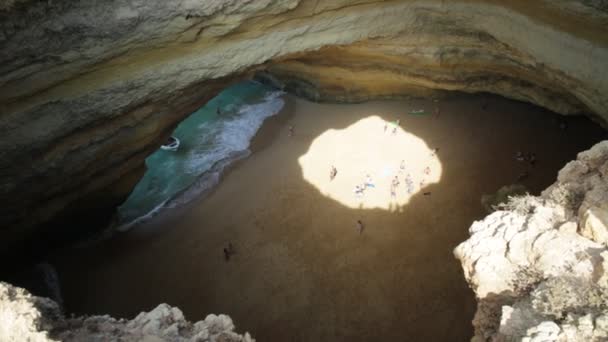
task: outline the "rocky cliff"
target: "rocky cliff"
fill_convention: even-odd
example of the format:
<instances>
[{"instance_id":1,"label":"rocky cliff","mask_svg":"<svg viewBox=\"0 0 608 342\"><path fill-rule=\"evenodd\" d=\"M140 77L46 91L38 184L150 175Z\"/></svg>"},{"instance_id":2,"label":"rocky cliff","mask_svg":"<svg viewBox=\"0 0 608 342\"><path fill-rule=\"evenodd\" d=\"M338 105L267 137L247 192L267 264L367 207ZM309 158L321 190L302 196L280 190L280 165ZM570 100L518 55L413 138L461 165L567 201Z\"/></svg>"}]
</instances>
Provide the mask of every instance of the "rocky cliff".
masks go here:
<instances>
[{"instance_id":1,"label":"rocky cliff","mask_svg":"<svg viewBox=\"0 0 608 342\"><path fill-rule=\"evenodd\" d=\"M478 308L473 323L475 330L475 341L608 341L608 141L603 141L589 150L579 154L577 160L568 163L559 173L557 181L538 197L526 196L513 198L484 220L474 223L470 229L471 237L455 249L455 255L461 261L467 281L478 296Z\"/></svg>"},{"instance_id":2,"label":"rocky cliff","mask_svg":"<svg viewBox=\"0 0 608 342\"><path fill-rule=\"evenodd\" d=\"M57 304L49 299L33 296L23 289L0 282L0 341L30 341L34 342L53 341L139 341L156 342L165 341L230 342L255 342L248 333L240 335L233 331L235 327L230 318L224 315L208 315L204 320L194 323L187 321L180 310L165 304L160 305L150 312L143 312L131 320L119 320L106 316L75 317L67 318L62 314Z\"/></svg>"},{"instance_id":3,"label":"rocky cliff","mask_svg":"<svg viewBox=\"0 0 608 342\"><path fill-rule=\"evenodd\" d=\"M537 197L529 196L514 197L508 202L498 206L498 210L470 227L471 237L455 249L455 255L461 261L466 279L477 295L478 307L474 320L475 335L471 341L526 341L530 342L563 341L608 341L608 180L608 141L603 141L589 150L579 154L577 160L568 163L559 173L557 181ZM171 341L253 341L248 334L238 336L229 317L210 315L204 320L193 324L187 321L179 309L162 304L148 313L142 313L132 320L117 320L108 316L74 317L68 319L63 316L57 304L49 299L32 296L22 289L0 282L0 341L96 341L119 340Z\"/></svg>"},{"instance_id":4,"label":"rocky cliff","mask_svg":"<svg viewBox=\"0 0 608 342\"><path fill-rule=\"evenodd\" d=\"M36 1L0 1L0 190L2 250L14 242L69 226L75 230L106 223L114 207L125 198L142 173L144 158L165 139L178 122L232 81L256 73L297 93L319 100L357 101L370 98L429 95L448 90L472 92L485 91L535 103L564 114L584 112L605 123L608 118L608 10L604 1L576 0L495 1L259 0L152 0L146 1L124 0Z\"/></svg>"}]
</instances>

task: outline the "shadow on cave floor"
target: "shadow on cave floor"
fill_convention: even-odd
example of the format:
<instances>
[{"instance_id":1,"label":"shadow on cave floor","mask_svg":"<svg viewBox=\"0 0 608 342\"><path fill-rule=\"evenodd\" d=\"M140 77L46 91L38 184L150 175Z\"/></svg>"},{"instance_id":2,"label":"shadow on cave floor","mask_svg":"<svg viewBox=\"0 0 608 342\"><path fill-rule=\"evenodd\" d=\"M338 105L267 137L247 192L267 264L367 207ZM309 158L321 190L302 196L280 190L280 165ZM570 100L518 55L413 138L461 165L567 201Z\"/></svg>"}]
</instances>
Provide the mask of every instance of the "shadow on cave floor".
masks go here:
<instances>
[{"instance_id":1,"label":"shadow on cave floor","mask_svg":"<svg viewBox=\"0 0 608 342\"><path fill-rule=\"evenodd\" d=\"M163 302L180 307L190 321L202 319L209 313L227 313L233 318L239 332L249 331L258 341L368 341L372 340L465 341L472 336L471 322L475 308L473 292L467 287L459 264L452 254L453 248L468 238L467 230L473 220L483 217L480 195L495 192L500 186L512 183L523 170L530 173L523 183L535 194L553 182L559 169L579 152L606 136L602 129L583 118L564 119L533 106L488 95L459 95L436 103L428 100L383 101L352 105L313 104L296 98L281 115L268 120L254 141L255 154L226 173L221 185L206 198L190 206L183 215L168 216L108 241L82 249L64 250L51 261L57 267L68 312L132 317ZM432 195L415 194L407 204L395 210L373 209L351 209L325 196L303 178L298 159L307 152L313 140L329 129L343 129L371 115L377 115L388 121L401 119L401 127L424 141L429 148L437 147L442 170L441 180L424 188ZM515 151L536 152L538 161L534 167L514 161ZM438 104L441 115L416 116L406 114L411 110L422 108L432 111ZM226 263L221 251L229 242L235 246L236 254ZM365 222L365 231L359 236L355 224L357 218ZM288 137L287 124L295 126L295 136ZM558 129L562 119L569 124L565 131Z\"/></svg>"}]
</instances>

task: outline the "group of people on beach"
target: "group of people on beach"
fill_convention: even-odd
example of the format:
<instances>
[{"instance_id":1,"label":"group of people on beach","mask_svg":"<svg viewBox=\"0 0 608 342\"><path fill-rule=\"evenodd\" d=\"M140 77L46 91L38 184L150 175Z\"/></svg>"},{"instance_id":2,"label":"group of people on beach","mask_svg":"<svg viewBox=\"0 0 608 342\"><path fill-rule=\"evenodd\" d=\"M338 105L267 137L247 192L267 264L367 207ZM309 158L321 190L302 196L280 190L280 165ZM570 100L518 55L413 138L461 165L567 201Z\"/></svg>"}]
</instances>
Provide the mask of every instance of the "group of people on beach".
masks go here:
<instances>
[{"instance_id":1,"label":"group of people on beach","mask_svg":"<svg viewBox=\"0 0 608 342\"><path fill-rule=\"evenodd\" d=\"M414 191L415 186L414 181L412 175L408 172L406 172L406 167L405 160L402 160L400 164L399 170L399 174L394 176L393 180L391 182L390 190L391 198L395 199L397 195L397 191L400 184L399 175L405 174L404 179L405 189L408 195L411 195ZM419 188L422 189L426 185L426 181L425 177L430 176L431 172L431 168L427 165L423 170L424 175L419 182ZM437 150L439 149L435 148L431 154L431 157L434 157ZM431 193L425 193L426 196Z\"/></svg>"},{"instance_id":2,"label":"group of people on beach","mask_svg":"<svg viewBox=\"0 0 608 342\"><path fill-rule=\"evenodd\" d=\"M401 184L400 177L403 177L406 191L408 195L414 194L415 186L414 180L411 174L406 171L406 161L402 160L397 174L395 174L390 184L390 194L392 199L396 199L399 186ZM376 186L370 173L368 173L360 184L355 185L354 190L355 197L359 198L363 197L366 191L370 189L376 188ZM393 136L397 134L397 130L400 126L400 120L398 119L391 122L385 122L383 129L384 133L390 132ZM424 175L418 184L421 190L426 184L425 176L430 176L431 172L430 166L426 166L423 170ZM329 178L330 182L333 182L336 178L338 174L338 168L334 165L330 165ZM357 220L356 225L360 235L364 229L364 225L361 220ZM292 137L294 134L294 126L290 125L288 128L288 136ZM439 150L438 148L434 148L430 153L430 157L434 158ZM426 195L430 195L430 191L423 194Z\"/></svg>"},{"instance_id":3,"label":"group of people on beach","mask_svg":"<svg viewBox=\"0 0 608 342\"><path fill-rule=\"evenodd\" d=\"M414 192L415 186L412 175L406 171L406 164L405 160L402 160L399 166L398 173L394 175L393 179L391 181L389 189L391 198L394 199L397 197L397 191L401 183L400 181L400 177L404 177L404 182L407 194L410 195ZM368 189L375 188L376 186L370 174L366 174L364 181L360 184L355 185L353 192L356 198L362 198ZM422 189L426 184L425 176L430 176L431 172L430 166L426 166L423 170L424 175L419 184L419 188ZM329 180L333 182L338 173L338 171L335 165L331 165L329 175ZM401 120L397 120L391 123L394 125L393 130L393 134L395 134L396 130L399 126ZM434 148L430 153L430 157L434 158L439 150L438 148ZM389 128L389 123L385 123L384 128L385 134ZM425 193L425 195L429 195L431 193Z\"/></svg>"}]
</instances>

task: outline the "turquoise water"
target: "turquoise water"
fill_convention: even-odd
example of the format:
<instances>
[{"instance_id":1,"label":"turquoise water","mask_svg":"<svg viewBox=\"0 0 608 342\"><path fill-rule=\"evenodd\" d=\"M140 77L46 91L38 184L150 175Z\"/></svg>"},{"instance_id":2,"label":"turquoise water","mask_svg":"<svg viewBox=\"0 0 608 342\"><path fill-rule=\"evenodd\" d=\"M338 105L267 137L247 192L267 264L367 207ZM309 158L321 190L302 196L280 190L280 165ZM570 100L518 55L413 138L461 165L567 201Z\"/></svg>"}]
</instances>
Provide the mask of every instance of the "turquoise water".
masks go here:
<instances>
[{"instance_id":1,"label":"turquoise water","mask_svg":"<svg viewBox=\"0 0 608 342\"><path fill-rule=\"evenodd\" d=\"M168 151L160 149L146 159L147 171L126 201L118 208L119 224L125 230L162 209L190 199L216 184L223 169L228 164L249 154L249 143L265 119L279 112L284 103L279 92L267 86L251 81L247 81L232 86L226 89L200 109L193 113L176 128L172 135L180 139L180 145L177 151ZM220 107L220 115L216 112Z\"/></svg>"}]
</instances>

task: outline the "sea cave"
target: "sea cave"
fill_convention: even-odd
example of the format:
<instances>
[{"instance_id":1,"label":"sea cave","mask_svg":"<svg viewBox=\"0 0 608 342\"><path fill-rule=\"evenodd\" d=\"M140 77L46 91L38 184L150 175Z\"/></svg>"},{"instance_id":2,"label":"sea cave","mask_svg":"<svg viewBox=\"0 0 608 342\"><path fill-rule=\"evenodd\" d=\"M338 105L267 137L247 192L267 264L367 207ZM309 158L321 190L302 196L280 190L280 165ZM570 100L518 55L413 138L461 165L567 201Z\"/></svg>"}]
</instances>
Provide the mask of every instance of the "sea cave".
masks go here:
<instances>
[{"instance_id":1,"label":"sea cave","mask_svg":"<svg viewBox=\"0 0 608 342\"><path fill-rule=\"evenodd\" d=\"M604 341L608 336L608 107L608 5L603 1L446 1L288 0L52 1L0 0L0 146L2 214L0 218L0 340L83 341L360 341L381 340L442 341Z\"/></svg>"}]
</instances>

